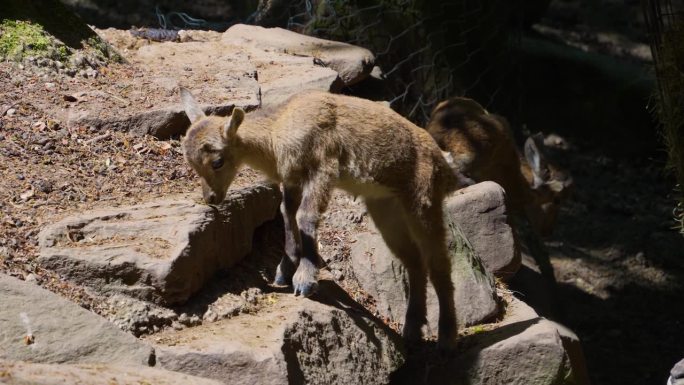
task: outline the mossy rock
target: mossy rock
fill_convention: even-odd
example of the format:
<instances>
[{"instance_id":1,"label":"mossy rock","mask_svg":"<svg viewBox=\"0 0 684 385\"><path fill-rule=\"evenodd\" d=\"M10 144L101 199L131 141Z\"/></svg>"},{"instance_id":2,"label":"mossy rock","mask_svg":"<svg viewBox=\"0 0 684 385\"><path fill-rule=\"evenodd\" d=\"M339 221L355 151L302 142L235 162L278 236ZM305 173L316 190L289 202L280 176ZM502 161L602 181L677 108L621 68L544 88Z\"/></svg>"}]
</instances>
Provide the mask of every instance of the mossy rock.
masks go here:
<instances>
[{"instance_id":1,"label":"mossy rock","mask_svg":"<svg viewBox=\"0 0 684 385\"><path fill-rule=\"evenodd\" d=\"M37 1L7 0L0 11L0 60L21 61L29 57L38 58L45 58L69 64L69 59L79 51L86 55L91 66L98 66L113 62L123 62L122 58L108 43L104 41L75 14L56 0Z\"/></svg>"},{"instance_id":2,"label":"mossy rock","mask_svg":"<svg viewBox=\"0 0 684 385\"><path fill-rule=\"evenodd\" d=\"M7 60L20 61L25 57L29 56L40 57L46 57L56 60L64 60L68 58L69 54L69 50L65 45L48 34L44 30L40 25L29 22L18 20L3 20L0 26L0 58Z\"/></svg>"}]
</instances>

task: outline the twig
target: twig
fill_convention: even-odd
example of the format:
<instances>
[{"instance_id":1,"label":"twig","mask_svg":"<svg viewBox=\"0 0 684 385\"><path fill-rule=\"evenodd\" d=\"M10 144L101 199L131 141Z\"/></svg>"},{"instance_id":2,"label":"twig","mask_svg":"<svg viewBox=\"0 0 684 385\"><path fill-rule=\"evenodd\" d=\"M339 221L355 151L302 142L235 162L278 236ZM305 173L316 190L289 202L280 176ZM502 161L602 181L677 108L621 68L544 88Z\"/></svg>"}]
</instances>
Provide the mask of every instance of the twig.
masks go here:
<instances>
[{"instance_id":1,"label":"twig","mask_svg":"<svg viewBox=\"0 0 684 385\"><path fill-rule=\"evenodd\" d=\"M26 153L26 150L20 145L16 143L15 143L13 139L9 139L5 142L10 144L13 146L21 152L24 153Z\"/></svg>"},{"instance_id":2,"label":"twig","mask_svg":"<svg viewBox=\"0 0 684 385\"><path fill-rule=\"evenodd\" d=\"M107 139L111 137L111 133L112 132L108 131L103 134L97 136L83 142L83 144L91 144L97 142L101 140Z\"/></svg>"},{"instance_id":3,"label":"twig","mask_svg":"<svg viewBox=\"0 0 684 385\"><path fill-rule=\"evenodd\" d=\"M12 105L7 105L0 108L0 117L3 117L7 112L9 110L15 106L15 104L10 104Z\"/></svg>"}]
</instances>

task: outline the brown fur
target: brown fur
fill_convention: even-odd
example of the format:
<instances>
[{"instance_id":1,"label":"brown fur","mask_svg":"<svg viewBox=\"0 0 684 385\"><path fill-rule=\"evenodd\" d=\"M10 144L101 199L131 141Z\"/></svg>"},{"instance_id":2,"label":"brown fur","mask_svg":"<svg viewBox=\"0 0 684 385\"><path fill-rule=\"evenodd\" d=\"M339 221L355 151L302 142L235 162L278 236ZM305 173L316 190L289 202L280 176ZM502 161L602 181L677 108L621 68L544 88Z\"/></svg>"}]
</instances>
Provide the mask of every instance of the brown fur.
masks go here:
<instances>
[{"instance_id":1,"label":"brown fur","mask_svg":"<svg viewBox=\"0 0 684 385\"><path fill-rule=\"evenodd\" d=\"M286 229L286 254L278 267L275 280L279 284L293 283L295 294L309 295L316 291L319 258L315 231L326 208L333 188L339 188L364 198L369 212L389 247L408 269L410 290L404 333L409 340L420 338L426 310L425 293L428 274L437 292L440 305L439 338L441 346L453 346L457 335L450 262L447 256L445 233L442 215L442 200L447 193L464 185L465 181L452 169L430 135L390 109L374 102L352 97L312 91L300 93L269 113L259 112L247 115L242 123L243 112L237 109L230 118L204 117L189 92L181 89L181 95L192 124L183 142L185 158L201 177L205 199L210 203L218 203L223 199L238 167L243 163L261 171L282 186L283 200L281 207ZM224 159L224 165L215 171L210 165L220 157Z\"/></svg>"},{"instance_id":2,"label":"brown fur","mask_svg":"<svg viewBox=\"0 0 684 385\"><path fill-rule=\"evenodd\" d=\"M433 111L427 129L442 149L451 153L455 166L476 181L492 180L501 185L506 192L508 204L512 212L525 215L540 235L549 235L553 229L560 201L566 196L573 180L547 162L544 155L543 139L539 134L527 139L524 157L517 149L508 123L505 118L489 113L473 99L455 97L438 104Z\"/></svg>"}]
</instances>

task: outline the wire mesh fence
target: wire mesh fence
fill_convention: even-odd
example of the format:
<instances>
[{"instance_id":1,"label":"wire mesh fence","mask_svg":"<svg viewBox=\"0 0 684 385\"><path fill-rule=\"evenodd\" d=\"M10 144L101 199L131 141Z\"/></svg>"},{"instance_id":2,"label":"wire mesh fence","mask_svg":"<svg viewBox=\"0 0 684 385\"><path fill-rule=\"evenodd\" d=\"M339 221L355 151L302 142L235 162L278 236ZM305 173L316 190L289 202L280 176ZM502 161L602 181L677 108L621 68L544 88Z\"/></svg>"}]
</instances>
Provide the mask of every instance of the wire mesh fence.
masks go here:
<instances>
[{"instance_id":1,"label":"wire mesh fence","mask_svg":"<svg viewBox=\"0 0 684 385\"><path fill-rule=\"evenodd\" d=\"M511 1L491 0L476 1L464 0L451 0L436 2L409 0L378 0L372 1L334 0L261 1L271 5L258 10L247 21L265 25L282 25L291 30L323 38L346 42L370 49L376 55L376 63L381 69L385 83L384 96L396 110L420 125L426 122L432 109L436 103L451 96L466 95L476 98L485 106L506 104L506 94L501 92L503 83L515 70L515 47L521 34L522 12Z\"/></svg>"},{"instance_id":2,"label":"wire mesh fence","mask_svg":"<svg viewBox=\"0 0 684 385\"><path fill-rule=\"evenodd\" d=\"M377 63L384 73L383 99L390 101L392 107L418 124L425 123L433 106L439 101L451 96L466 95L474 98L487 107L507 105L514 101L514 93L503 91L502 84L514 77L516 69L516 49L526 17L532 14L539 15L550 0L255 0L199 0L191 3L177 0L63 0L89 21L101 23L100 27L133 25L173 31L179 29L211 29L221 31L236 23L254 24L269 27L281 27L323 38L346 42L367 48L376 55ZM361 93L358 88L351 93Z\"/></svg>"},{"instance_id":3,"label":"wire mesh fence","mask_svg":"<svg viewBox=\"0 0 684 385\"><path fill-rule=\"evenodd\" d=\"M679 2L675 3L669 0L642 0L643 9L651 40L651 47L658 83L657 114L662 126L662 135L667 148L669 159L668 165L676 175L678 182L676 190L679 196L679 201L674 211L674 217L678 222L681 232L684 233L684 192L682 188L684 184L684 5Z\"/></svg>"}]
</instances>

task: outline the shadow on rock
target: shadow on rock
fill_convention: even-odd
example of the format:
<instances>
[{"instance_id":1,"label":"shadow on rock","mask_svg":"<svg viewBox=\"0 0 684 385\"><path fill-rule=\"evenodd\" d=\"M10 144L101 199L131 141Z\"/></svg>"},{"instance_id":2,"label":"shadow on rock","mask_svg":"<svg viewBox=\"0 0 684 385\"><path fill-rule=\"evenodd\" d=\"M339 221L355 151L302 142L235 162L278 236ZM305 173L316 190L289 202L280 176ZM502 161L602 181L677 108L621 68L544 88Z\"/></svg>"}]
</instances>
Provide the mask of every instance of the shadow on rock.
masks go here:
<instances>
[{"instance_id":1,"label":"shadow on rock","mask_svg":"<svg viewBox=\"0 0 684 385\"><path fill-rule=\"evenodd\" d=\"M269 221L255 230L251 252L239 263L229 269L219 271L211 281L199 292L192 297L186 304L175 309L179 314L184 313L206 318L209 310L217 304L222 305L223 309L219 312L218 317L237 315L251 305L255 306L263 294L275 292L291 292L291 287L276 287L271 284L278 264L284 252L283 246L284 238L282 219L278 216L275 220Z\"/></svg>"},{"instance_id":2,"label":"shadow on rock","mask_svg":"<svg viewBox=\"0 0 684 385\"><path fill-rule=\"evenodd\" d=\"M479 368L480 352L491 346L523 333L527 329L539 322L540 318L535 318L501 326L494 330L488 332L462 337L460 341L458 351L451 353L440 352L434 342L429 341L414 347L409 352L407 363L394 373L391 379L391 384L451 384L464 385L480 383L470 378L470 374Z\"/></svg>"},{"instance_id":3,"label":"shadow on rock","mask_svg":"<svg viewBox=\"0 0 684 385\"><path fill-rule=\"evenodd\" d=\"M352 299L340 286L333 282L328 280L319 280L319 291L310 299L341 310L348 314L353 320L356 326L366 334L370 342L378 348L381 346L381 342L376 336L375 328L379 328L385 331L391 337L400 340L401 338L397 333L370 313L361 305Z\"/></svg>"}]
</instances>

